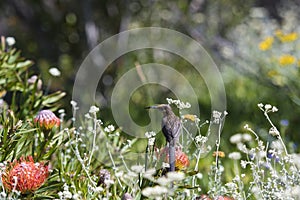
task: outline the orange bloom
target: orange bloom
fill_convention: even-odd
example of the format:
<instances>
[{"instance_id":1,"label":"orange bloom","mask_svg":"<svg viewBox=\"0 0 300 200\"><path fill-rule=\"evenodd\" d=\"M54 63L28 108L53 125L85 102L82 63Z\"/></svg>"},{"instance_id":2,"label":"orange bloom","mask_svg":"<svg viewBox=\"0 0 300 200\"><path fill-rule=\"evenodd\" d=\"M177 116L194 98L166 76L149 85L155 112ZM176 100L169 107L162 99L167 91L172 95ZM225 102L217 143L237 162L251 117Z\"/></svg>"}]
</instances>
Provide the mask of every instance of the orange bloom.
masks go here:
<instances>
[{"instance_id":1,"label":"orange bloom","mask_svg":"<svg viewBox=\"0 0 300 200\"><path fill-rule=\"evenodd\" d=\"M45 166L43 162L38 163L34 163L33 159L30 155L26 161L23 157L19 161L15 161L11 163L6 167L5 171L2 175L2 180L4 188L8 191L12 191L14 189L21 192L21 193L32 192L36 190L44 183L48 176L48 166Z\"/></svg>"},{"instance_id":2,"label":"orange bloom","mask_svg":"<svg viewBox=\"0 0 300 200\"><path fill-rule=\"evenodd\" d=\"M41 128L46 130L50 130L51 129L55 126L57 126L57 128L60 124L60 119L56 117L56 116L52 111L48 110L43 110L39 112L34 119L34 122Z\"/></svg>"},{"instance_id":3,"label":"orange bloom","mask_svg":"<svg viewBox=\"0 0 300 200\"><path fill-rule=\"evenodd\" d=\"M189 165L190 163L187 155L183 152L182 152L180 148L176 147L175 152L175 166L177 170L182 170L186 169ZM168 147L166 147L162 149L160 153L160 157L165 157L165 162L169 162L169 152Z\"/></svg>"},{"instance_id":4,"label":"orange bloom","mask_svg":"<svg viewBox=\"0 0 300 200\"><path fill-rule=\"evenodd\" d=\"M214 153L213 151L213 155L215 158L218 154L218 157L222 157L221 158L225 157L225 153L222 151L215 151Z\"/></svg>"}]
</instances>

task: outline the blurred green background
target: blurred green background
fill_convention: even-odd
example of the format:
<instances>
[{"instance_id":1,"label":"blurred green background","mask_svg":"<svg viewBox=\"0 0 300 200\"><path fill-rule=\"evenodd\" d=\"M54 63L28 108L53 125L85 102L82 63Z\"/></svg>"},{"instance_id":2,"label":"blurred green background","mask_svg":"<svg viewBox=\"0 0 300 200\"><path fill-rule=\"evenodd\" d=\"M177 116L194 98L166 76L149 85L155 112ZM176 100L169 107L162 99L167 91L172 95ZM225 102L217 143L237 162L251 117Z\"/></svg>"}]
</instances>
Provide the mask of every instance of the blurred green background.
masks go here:
<instances>
[{"instance_id":1,"label":"blurred green background","mask_svg":"<svg viewBox=\"0 0 300 200\"><path fill-rule=\"evenodd\" d=\"M273 51L268 52L259 50L259 43L269 36L274 36L274 31L279 29L286 33L295 32L300 33L298 26L299 16L297 11L300 5L297 1L259 0L240 1L236 0L211 0L171 1L139 0L134 1L88 0L82 1L60 0L8 0L0 2L0 35L11 36L16 39L16 47L22 50L24 56L33 60L35 65L36 74L41 74L44 88L52 91L61 90L67 92L67 96L64 100L64 107L71 116L70 102L76 73L82 61L94 47L102 41L122 31L140 27L158 26L172 29L188 35L203 45L213 58L222 73L226 89L228 114L225 123L222 142L227 144L230 136L238 132L244 132L243 127L245 123L249 123L263 138L266 134L269 127L262 113L257 107L258 102L269 103L278 107L279 111L271 116L278 127L284 131L285 139L291 142L292 150L298 150L299 132L299 88L299 67L295 63L292 69L287 71L287 67L280 71L280 67L269 61L270 57L288 53L300 59L298 40L292 41L288 47L274 44ZM110 109L110 98L114 85L123 74L134 66L136 62L143 64L157 61L157 54L161 54L159 63L172 66L186 77L199 94L199 103L202 122L210 118L211 112L209 94L201 76L196 76L193 68L183 59L169 53L152 50L140 50L121 57L108 68L99 83L98 92L102 118L105 122L114 121ZM170 91L157 85L151 85L140 88L132 95L130 107L131 116L139 124L148 124L151 120L143 108L149 104L166 102L167 97L176 98ZM61 72L61 76L52 78L48 71L52 67L58 68ZM277 74L276 78L286 78L284 82L275 81L268 74L273 67ZM145 90L150 88L152 95L148 103Z\"/></svg>"}]
</instances>

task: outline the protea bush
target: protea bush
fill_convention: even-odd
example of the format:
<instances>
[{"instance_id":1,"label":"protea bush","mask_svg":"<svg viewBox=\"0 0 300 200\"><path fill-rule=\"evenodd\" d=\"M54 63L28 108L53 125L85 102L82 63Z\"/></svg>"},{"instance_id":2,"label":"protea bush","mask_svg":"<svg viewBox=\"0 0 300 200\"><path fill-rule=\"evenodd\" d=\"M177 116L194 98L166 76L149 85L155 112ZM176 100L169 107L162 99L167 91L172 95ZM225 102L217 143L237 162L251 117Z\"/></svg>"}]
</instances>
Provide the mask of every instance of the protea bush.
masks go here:
<instances>
[{"instance_id":1,"label":"protea bush","mask_svg":"<svg viewBox=\"0 0 300 200\"><path fill-rule=\"evenodd\" d=\"M256 130L255 126L246 124L240 133L233 133L230 138L224 138L221 131L217 132L217 140L209 143L211 125L217 126L219 131L223 129L225 117L231 112L212 111L212 121L189 113L190 103L167 98L166 103L186 112L179 112L183 127L183 133L176 148L176 171L168 172L168 146L160 140L161 133L152 131L145 133L145 138L136 138L126 135L120 128L105 120L101 109L96 105L91 105L90 110L83 115L77 112L80 108L74 100L64 107L59 103L66 93L59 91L52 93L44 92L44 83L39 75L33 74L30 68L34 63L21 57L20 52L10 45L3 37L0 52L0 184L0 199L146 199L296 199L300 199L300 190L299 155L295 152L291 152L281 131L272 120L272 115L281 109L267 103L258 103L257 110L261 111L267 123L263 137ZM269 64L265 71L273 83L283 86L288 82L281 82L282 69L289 67L294 71L298 70L299 58L291 52L281 53L273 60L271 56L265 61ZM272 32L271 36L258 41L256 45L258 51L267 55L272 54L272 49L297 40L299 36L293 32ZM50 73L55 77L61 76L59 71L51 68ZM72 109L73 113L65 113L66 107ZM225 139L232 146L222 146ZM269 69L276 63L274 70Z\"/></svg>"}]
</instances>

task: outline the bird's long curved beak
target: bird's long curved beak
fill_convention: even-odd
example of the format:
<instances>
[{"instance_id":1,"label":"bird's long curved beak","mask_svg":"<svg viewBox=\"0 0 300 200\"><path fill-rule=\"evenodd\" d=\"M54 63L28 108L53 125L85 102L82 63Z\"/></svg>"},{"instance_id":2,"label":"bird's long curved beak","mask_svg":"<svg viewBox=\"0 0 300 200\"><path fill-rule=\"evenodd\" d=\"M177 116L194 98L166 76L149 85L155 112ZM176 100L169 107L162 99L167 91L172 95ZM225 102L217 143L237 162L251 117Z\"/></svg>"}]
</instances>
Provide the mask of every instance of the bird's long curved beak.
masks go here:
<instances>
[{"instance_id":1,"label":"bird's long curved beak","mask_svg":"<svg viewBox=\"0 0 300 200\"><path fill-rule=\"evenodd\" d=\"M144 108L146 109L160 109L164 107L166 105L164 104L156 104L158 105L154 105L146 107Z\"/></svg>"},{"instance_id":2,"label":"bird's long curved beak","mask_svg":"<svg viewBox=\"0 0 300 200\"><path fill-rule=\"evenodd\" d=\"M145 107L145 109L156 109L158 107L156 106L149 106Z\"/></svg>"}]
</instances>

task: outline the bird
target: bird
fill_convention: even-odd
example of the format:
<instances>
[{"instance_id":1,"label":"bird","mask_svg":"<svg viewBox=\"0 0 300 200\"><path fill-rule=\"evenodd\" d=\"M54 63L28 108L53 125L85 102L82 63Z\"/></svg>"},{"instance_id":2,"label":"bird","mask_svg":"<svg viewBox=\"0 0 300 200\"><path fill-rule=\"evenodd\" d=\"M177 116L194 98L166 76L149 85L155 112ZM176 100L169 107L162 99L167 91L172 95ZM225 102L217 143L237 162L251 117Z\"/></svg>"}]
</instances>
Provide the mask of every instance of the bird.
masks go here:
<instances>
[{"instance_id":1,"label":"bird","mask_svg":"<svg viewBox=\"0 0 300 200\"><path fill-rule=\"evenodd\" d=\"M161 127L162 125L162 132L164 135L168 144L169 144L169 158L170 170L168 171L175 171L175 147L177 142L178 142L181 131L182 124L180 118L176 116L172 110L171 106L168 104L158 104L160 105L155 105L147 107L145 108L148 109L157 109L161 111L162 111L163 115L162 122Z\"/></svg>"}]
</instances>

